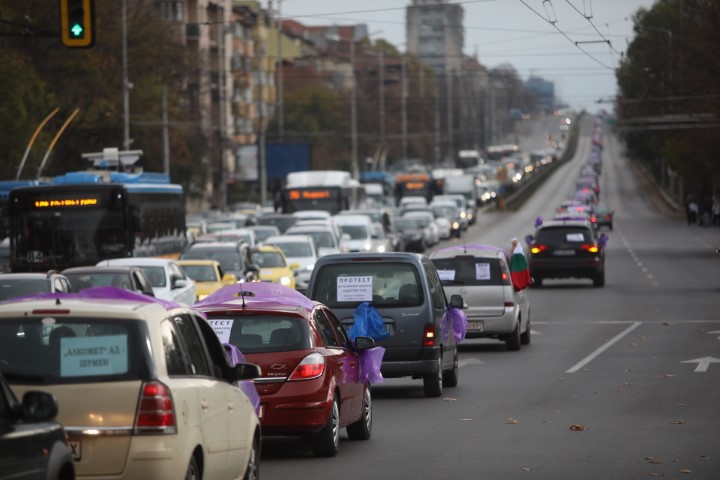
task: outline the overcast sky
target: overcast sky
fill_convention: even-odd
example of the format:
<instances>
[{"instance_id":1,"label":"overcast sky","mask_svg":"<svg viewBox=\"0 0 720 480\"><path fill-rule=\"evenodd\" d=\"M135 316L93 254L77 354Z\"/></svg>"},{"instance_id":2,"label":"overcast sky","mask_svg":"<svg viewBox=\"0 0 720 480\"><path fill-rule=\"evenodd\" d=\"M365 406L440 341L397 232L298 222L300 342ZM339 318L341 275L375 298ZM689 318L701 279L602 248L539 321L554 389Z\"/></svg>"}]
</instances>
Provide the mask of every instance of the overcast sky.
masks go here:
<instances>
[{"instance_id":1,"label":"overcast sky","mask_svg":"<svg viewBox=\"0 0 720 480\"><path fill-rule=\"evenodd\" d=\"M471 55L477 54L479 61L489 69L509 62L524 80L532 74L555 82L556 95L574 108L584 108L592 112L599 108L598 100L611 98L616 94L615 69L633 34L632 16L640 7L651 8L655 0L507 0L471 0L447 2L460 4L464 7L465 53ZM292 18L306 25L349 24L365 23L373 39L383 38L398 47L401 51L405 51L405 11L411 0L281 0L280 10L283 18ZM278 0L272 2L277 10ZM548 20L556 20L554 26Z\"/></svg>"}]
</instances>

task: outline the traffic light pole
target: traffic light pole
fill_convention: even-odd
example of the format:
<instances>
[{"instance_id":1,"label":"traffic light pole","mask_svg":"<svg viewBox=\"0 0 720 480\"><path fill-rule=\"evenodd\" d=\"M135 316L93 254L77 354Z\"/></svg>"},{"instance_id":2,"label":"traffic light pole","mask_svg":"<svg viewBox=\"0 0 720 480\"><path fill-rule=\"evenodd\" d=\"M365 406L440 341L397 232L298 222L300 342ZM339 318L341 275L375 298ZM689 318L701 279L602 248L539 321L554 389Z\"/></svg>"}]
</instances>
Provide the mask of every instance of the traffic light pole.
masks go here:
<instances>
[{"instance_id":1,"label":"traffic light pole","mask_svg":"<svg viewBox=\"0 0 720 480\"><path fill-rule=\"evenodd\" d=\"M129 114L129 95L130 83L128 77L127 41L127 0L122 0L122 52L123 74L123 122L124 126L123 133L123 144L124 150L130 150Z\"/></svg>"}]
</instances>

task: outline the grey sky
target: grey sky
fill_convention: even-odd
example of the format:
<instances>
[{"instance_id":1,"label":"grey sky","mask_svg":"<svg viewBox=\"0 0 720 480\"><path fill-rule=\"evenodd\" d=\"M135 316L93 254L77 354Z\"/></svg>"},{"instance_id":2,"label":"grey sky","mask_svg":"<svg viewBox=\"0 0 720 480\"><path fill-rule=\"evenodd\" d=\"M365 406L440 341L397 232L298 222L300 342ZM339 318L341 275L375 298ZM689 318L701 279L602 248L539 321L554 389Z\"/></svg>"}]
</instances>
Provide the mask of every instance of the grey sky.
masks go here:
<instances>
[{"instance_id":1,"label":"grey sky","mask_svg":"<svg viewBox=\"0 0 720 480\"><path fill-rule=\"evenodd\" d=\"M633 35L632 15L641 7L650 8L655 0L551 0L471 0L449 2L462 4L465 12L465 54L477 54L480 63L492 68L504 63L510 63L524 80L532 73L555 82L556 92L563 100L575 108L584 108L594 112L598 107L597 100L615 96L616 90L614 71L620 60L619 52L624 52ZM383 38L394 44L401 50L405 49L405 9L410 0L283 0L280 7L283 18L293 18L307 25L366 23L373 39ZM557 19L556 28L548 22L548 13ZM578 44L587 54L580 50L574 42L595 42ZM601 40L609 40L612 48Z\"/></svg>"}]
</instances>

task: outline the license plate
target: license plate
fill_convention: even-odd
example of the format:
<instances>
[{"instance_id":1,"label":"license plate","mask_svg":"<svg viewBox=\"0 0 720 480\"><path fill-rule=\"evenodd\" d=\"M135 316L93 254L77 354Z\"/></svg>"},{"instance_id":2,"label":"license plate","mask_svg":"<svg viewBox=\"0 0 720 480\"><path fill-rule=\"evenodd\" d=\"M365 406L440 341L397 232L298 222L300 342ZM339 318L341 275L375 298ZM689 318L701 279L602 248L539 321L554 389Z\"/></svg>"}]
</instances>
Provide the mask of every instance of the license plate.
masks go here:
<instances>
[{"instance_id":1,"label":"license plate","mask_svg":"<svg viewBox=\"0 0 720 480\"><path fill-rule=\"evenodd\" d=\"M575 255L575 251L573 250L556 250L552 253L555 255L562 256L571 256Z\"/></svg>"},{"instance_id":2,"label":"license plate","mask_svg":"<svg viewBox=\"0 0 720 480\"><path fill-rule=\"evenodd\" d=\"M468 330L479 331L483 331L484 327L484 322L482 321L469 321L468 324Z\"/></svg>"},{"instance_id":3,"label":"license plate","mask_svg":"<svg viewBox=\"0 0 720 480\"><path fill-rule=\"evenodd\" d=\"M79 440L70 440L69 439L68 444L70 448L72 456L75 461L80 461L82 456L81 445L81 441Z\"/></svg>"}]
</instances>

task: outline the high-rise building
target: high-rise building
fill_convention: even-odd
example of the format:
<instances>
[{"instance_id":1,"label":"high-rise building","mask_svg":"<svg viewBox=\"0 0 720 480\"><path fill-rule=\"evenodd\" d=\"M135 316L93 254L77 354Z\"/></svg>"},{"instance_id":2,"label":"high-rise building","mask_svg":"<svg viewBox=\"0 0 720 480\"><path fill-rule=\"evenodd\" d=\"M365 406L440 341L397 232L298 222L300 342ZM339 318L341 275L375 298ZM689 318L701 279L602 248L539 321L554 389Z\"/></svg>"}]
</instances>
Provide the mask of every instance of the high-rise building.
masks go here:
<instances>
[{"instance_id":1,"label":"high-rise building","mask_svg":"<svg viewBox=\"0 0 720 480\"><path fill-rule=\"evenodd\" d=\"M418 57L425 63L432 66L438 74L451 71L459 71L463 62L464 30L463 24L464 10L461 5L448 3L444 0L412 0L412 4L406 8L406 16L407 52Z\"/></svg>"}]
</instances>

